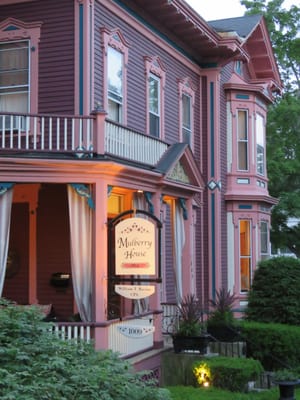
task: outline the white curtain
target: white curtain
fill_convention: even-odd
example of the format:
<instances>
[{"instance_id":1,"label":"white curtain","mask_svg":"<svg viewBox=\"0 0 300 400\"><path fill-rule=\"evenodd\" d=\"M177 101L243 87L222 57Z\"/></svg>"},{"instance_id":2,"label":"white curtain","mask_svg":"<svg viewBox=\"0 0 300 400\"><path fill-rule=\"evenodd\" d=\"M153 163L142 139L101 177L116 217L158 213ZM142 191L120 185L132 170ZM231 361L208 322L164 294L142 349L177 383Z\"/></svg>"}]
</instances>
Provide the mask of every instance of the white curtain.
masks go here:
<instances>
[{"instance_id":1,"label":"white curtain","mask_svg":"<svg viewBox=\"0 0 300 400\"><path fill-rule=\"evenodd\" d=\"M87 200L87 196L80 195L72 185L68 185L69 216L70 222L71 262L72 274L72 278L74 294L78 310L82 321L87 322L92 321L92 209Z\"/></svg>"},{"instance_id":2,"label":"white curtain","mask_svg":"<svg viewBox=\"0 0 300 400\"><path fill-rule=\"evenodd\" d=\"M5 278L7 258L9 245L10 221L11 219L11 210L13 195L13 188L8 189L6 188L2 191L0 191L0 222L1 220L0 229L0 298L2 295L3 287Z\"/></svg>"},{"instance_id":3,"label":"white curtain","mask_svg":"<svg viewBox=\"0 0 300 400\"><path fill-rule=\"evenodd\" d=\"M149 310L149 297L141 299L135 300L134 301L134 311L133 309L134 314L139 314L145 312ZM138 209L145 211L147 207L147 203L145 198L144 193L137 193L137 192L133 194L133 208ZM138 216L141 218L146 218L147 220L147 215L141 214ZM141 275L143 276L139 276L139 278L148 277L149 276L145 276Z\"/></svg>"},{"instance_id":4,"label":"white curtain","mask_svg":"<svg viewBox=\"0 0 300 400\"><path fill-rule=\"evenodd\" d=\"M177 302L181 301L183 294L182 278L183 274L182 267L182 257L183 249L185 242L185 236L184 223L183 210L178 200L175 203L173 215L173 223L174 231L173 238L174 264L173 262L174 269L176 297Z\"/></svg>"}]
</instances>

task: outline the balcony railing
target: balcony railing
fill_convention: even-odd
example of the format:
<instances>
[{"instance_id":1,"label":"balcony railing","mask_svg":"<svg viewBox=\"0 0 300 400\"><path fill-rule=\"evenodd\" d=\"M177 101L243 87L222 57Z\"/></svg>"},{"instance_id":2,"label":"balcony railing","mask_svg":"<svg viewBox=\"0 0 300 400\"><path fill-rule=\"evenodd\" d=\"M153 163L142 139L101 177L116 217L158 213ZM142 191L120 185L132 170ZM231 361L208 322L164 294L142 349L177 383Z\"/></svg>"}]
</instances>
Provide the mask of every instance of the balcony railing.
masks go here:
<instances>
[{"instance_id":1,"label":"balcony railing","mask_svg":"<svg viewBox=\"0 0 300 400\"><path fill-rule=\"evenodd\" d=\"M23 114L0 112L0 154L16 154L47 153L48 158L50 153L71 154L79 158L86 157L93 157L97 155L109 154L120 158L153 166L157 163L168 148L168 144L158 139L142 133L105 119L105 113L88 116L33 114Z\"/></svg>"},{"instance_id":2,"label":"balcony railing","mask_svg":"<svg viewBox=\"0 0 300 400\"><path fill-rule=\"evenodd\" d=\"M10 152L14 151L19 152L61 152L65 153L79 151L77 152L89 151L92 149L93 141L93 118L80 116L50 115L44 115L28 114L20 115L13 113L0 113L0 149Z\"/></svg>"},{"instance_id":3,"label":"balcony railing","mask_svg":"<svg viewBox=\"0 0 300 400\"><path fill-rule=\"evenodd\" d=\"M107 153L134 161L139 162L153 166L158 162L167 149L168 145L154 137L140 133L122 126L111 121L106 121L105 126L105 151Z\"/></svg>"}]
</instances>

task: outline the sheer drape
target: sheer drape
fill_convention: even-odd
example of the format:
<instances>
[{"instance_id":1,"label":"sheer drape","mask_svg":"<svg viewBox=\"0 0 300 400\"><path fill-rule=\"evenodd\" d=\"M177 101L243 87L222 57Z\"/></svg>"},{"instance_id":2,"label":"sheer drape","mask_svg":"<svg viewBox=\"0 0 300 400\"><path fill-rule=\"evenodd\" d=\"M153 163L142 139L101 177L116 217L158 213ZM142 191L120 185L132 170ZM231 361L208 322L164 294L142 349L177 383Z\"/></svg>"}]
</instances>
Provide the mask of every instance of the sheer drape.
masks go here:
<instances>
[{"instance_id":1,"label":"sheer drape","mask_svg":"<svg viewBox=\"0 0 300 400\"><path fill-rule=\"evenodd\" d=\"M173 219L174 234L173 237L174 265L173 263L175 280L176 288L175 286L176 292L176 299L179 303L183 296L182 279L182 273L183 275L182 266L182 257L183 249L185 242L185 236L184 223L183 210L178 200L177 202L176 200L174 208Z\"/></svg>"},{"instance_id":2,"label":"sheer drape","mask_svg":"<svg viewBox=\"0 0 300 400\"><path fill-rule=\"evenodd\" d=\"M70 220L70 226L71 258L72 277L74 294L77 306L81 319L86 322L92 320L92 236L92 210L87 200L87 197L83 195L79 195L72 185L68 185L69 216Z\"/></svg>"},{"instance_id":3,"label":"sheer drape","mask_svg":"<svg viewBox=\"0 0 300 400\"><path fill-rule=\"evenodd\" d=\"M12 188L8 189L4 189L3 191L0 191L0 218L1 222L0 227L0 298L2 295L3 287L5 276L7 259L9 244L10 223L11 217L11 210L13 195L13 189Z\"/></svg>"},{"instance_id":4,"label":"sheer drape","mask_svg":"<svg viewBox=\"0 0 300 400\"><path fill-rule=\"evenodd\" d=\"M139 314L145 312L149 310L149 297L141 299L135 300L134 301L134 311L133 309L134 314ZM145 198L144 193L134 193L133 196L133 208L143 210L145 211L147 207L147 202ZM142 218L148 218L142 214L142 215L138 216ZM146 276L141 275L143 276L139 276L139 278L146 277Z\"/></svg>"}]
</instances>

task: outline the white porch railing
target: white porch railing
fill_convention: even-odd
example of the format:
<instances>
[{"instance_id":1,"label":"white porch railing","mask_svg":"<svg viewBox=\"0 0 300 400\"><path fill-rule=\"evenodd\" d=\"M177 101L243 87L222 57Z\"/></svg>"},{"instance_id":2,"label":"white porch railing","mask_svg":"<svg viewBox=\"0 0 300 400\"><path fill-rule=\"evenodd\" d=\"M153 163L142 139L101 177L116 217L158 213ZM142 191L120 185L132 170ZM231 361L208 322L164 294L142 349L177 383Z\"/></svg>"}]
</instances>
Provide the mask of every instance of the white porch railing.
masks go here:
<instances>
[{"instance_id":1,"label":"white porch railing","mask_svg":"<svg viewBox=\"0 0 300 400\"><path fill-rule=\"evenodd\" d=\"M60 323L53 326L52 330L60 339L65 340L78 339L82 340L86 342L90 342L91 340L91 326L85 324L79 323Z\"/></svg>"},{"instance_id":2,"label":"white porch railing","mask_svg":"<svg viewBox=\"0 0 300 400\"><path fill-rule=\"evenodd\" d=\"M37 152L58 153L70 153L79 158L83 156L87 157L91 157L98 152L110 154L124 159L149 165L155 166L167 149L168 144L154 137L139 132L103 118L98 118L95 114L91 116L82 116L34 114L23 114L0 112L0 155L2 150L8 153L26 153Z\"/></svg>"},{"instance_id":3,"label":"white porch railing","mask_svg":"<svg viewBox=\"0 0 300 400\"><path fill-rule=\"evenodd\" d=\"M167 303L163 303L161 304L163 312L162 321L162 333L165 334L172 334L178 325L179 316L178 313L178 309L176 305L177 304Z\"/></svg>"},{"instance_id":4,"label":"white porch railing","mask_svg":"<svg viewBox=\"0 0 300 400\"><path fill-rule=\"evenodd\" d=\"M125 326L140 327L144 326L153 327L153 315L148 315L142 318L131 319L126 321L117 322L110 325L108 335L108 342L109 348L114 351L119 352L122 356L126 356L137 353L152 347L154 342L154 333L151 333L145 336L138 337L128 337L121 333L120 332L119 327L125 328Z\"/></svg>"},{"instance_id":5,"label":"white porch railing","mask_svg":"<svg viewBox=\"0 0 300 400\"><path fill-rule=\"evenodd\" d=\"M105 152L117 156L130 160L147 164L155 166L169 146L158 139L148 135L143 134L114 123L110 121L105 121Z\"/></svg>"},{"instance_id":6,"label":"white porch railing","mask_svg":"<svg viewBox=\"0 0 300 400\"><path fill-rule=\"evenodd\" d=\"M0 149L4 150L23 151L74 152L76 151L79 155L82 153L92 151L93 145L93 117L77 116L28 114L21 115L14 113L8 113L0 112Z\"/></svg>"}]
</instances>

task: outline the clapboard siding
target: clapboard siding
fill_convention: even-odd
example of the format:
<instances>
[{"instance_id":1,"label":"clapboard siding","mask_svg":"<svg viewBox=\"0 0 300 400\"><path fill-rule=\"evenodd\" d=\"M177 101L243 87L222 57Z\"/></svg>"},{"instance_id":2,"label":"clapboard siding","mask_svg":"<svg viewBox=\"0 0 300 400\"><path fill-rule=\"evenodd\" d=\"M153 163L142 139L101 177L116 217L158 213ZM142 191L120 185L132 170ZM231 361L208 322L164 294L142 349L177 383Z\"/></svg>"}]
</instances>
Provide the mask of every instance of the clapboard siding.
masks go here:
<instances>
[{"instance_id":1,"label":"clapboard siding","mask_svg":"<svg viewBox=\"0 0 300 400\"><path fill-rule=\"evenodd\" d=\"M119 28L127 41L130 43L128 64L127 71L127 112L128 118L127 125L144 133L146 129L146 86L144 56L159 56L163 63L166 69L165 101L164 105L165 131L165 137L166 141L173 143L178 141L179 129L178 123L179 119L179 106L178 79L186 77L190 77L197 88L199 88L199 76L185 65L170 55L150 39L134 29L119 17L109 12L102 6L96 3L95 12L95 89L95 97L96 101L103 102L103 57L101 45L100 28L104 26L109 29ZM199 91L197 89L195 109L199 109L200 103ZM195 131L199 134L199 121L195 120ZM199 148L199 137L196 144Z\"/></svg>"},{"instance_id":2,"label":"clapboard siding","mask_svg":"<svg viewBox=\"0 0 300 400\"><path fill-rule=\"evenodd\" d=\"M39 73L38 112L43 113L57 113L74 114L74 0L52 0L50 1L38 1L0 7L0 22L9 17L13 17L25 22L34 22L38 21L42 23L39 47Z\"/></svg>"},{"instance_id":3,"label":"clapboard siding","mask_svg":"<svg viewBox=\"0 0 300 400\"><path fill-rule=\"evenodd\" d=\"M51 275L56 272L71 273L70 250L70 244L69 239L70 235L68 213L68 205L66 185L50 184L43 184L39 193L39 206L37 212L37 277L38 299L40 304L53 304L55 314L58 320L69 320L73 312L73 296L72 283L66 289L53 287L50 283Z\"/></svg>"}]
</instances>

